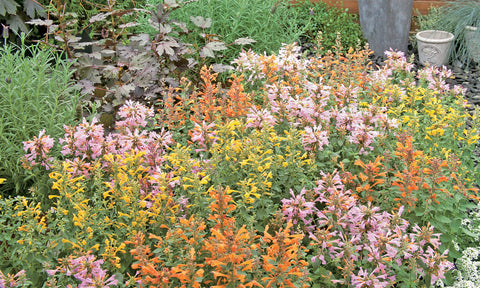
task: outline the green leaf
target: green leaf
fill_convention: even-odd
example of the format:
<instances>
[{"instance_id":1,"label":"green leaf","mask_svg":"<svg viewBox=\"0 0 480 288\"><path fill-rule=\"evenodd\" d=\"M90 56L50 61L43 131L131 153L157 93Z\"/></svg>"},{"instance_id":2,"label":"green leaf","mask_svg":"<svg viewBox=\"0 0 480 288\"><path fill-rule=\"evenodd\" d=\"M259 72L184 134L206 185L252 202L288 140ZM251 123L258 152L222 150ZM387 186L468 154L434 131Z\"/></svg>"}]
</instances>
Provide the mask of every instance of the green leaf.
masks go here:
<instances>
[{"instance_id":1,"label":"green leaf","mask_svg":"<svg viewBox=\"0 0 480 288\"><path fill-rule=\"evenodd\" d=\"M445 233L441 235L441 239L442 243L447 243L452 241L453 237L449 234L448 234Z\"/></svg>"},{"instance_id":2,"label":"green leaf","mask_svg":"<svg viewBox=\"0 0 480 288\"><path fill-rule=\"evenodd\" d=\"M25 0L23 5L25 13L31 18L34 18L36 13L43 17L47 14L45 14L45 10L37 1L31 0Z\"/></svg>"},{"instance_id":3,"label":"green leaf","mask_svg":"<svg viewBox=\"0 0 480 288\"><path fill-rule=\"evenodd\" d=\"M443 223L446 223L447 224L451 222L451 219L443 215L439 215L435 218L439 221Z\"/></svg>"},{"instance_id":4,"label":"green leaf","mask_svg":"<svg viewBox=\"0 0 480 288\"><path fill-rule=\"evenodd\" d=\"M474 237L478 237L478 233L474 233L472 232L468 229L462 228L462 230L467 236Z\"/></svg>"},{"instance_id":5,"label":"green leaf","mask_svg":"<svg viewBox=\"0 0 480 288\"><path fill-rule=\"evenodd\" d=\"M423 216L425 213L424 209L422 208L424 207L417 207L415 210L415 215L418 216Z\"/></svg>"},{"instance_id":6,"label":"green leaf","mask_svg":"<svg viewBox=\"0 0 480 288\"><path fill-rule=\"evenodd\" d=\"M16 15L12 15L7 21L7 23L10 27L11 30L17 33L20 31L27 33L28 31L28 29L23 20L20 16Z\"/></svg>"},{"instance_id":7,"label":"green leaf","mask_svg":"<svg viewBox=\"0 0 480 288\"><path fill-rule=\"evenodd\" d=\"M4 16L7 14L16 14L17 6L19 6L20 5L13 0L3 0L1 1L0 2L0 15Z\"/></svg>"}]
</instances>

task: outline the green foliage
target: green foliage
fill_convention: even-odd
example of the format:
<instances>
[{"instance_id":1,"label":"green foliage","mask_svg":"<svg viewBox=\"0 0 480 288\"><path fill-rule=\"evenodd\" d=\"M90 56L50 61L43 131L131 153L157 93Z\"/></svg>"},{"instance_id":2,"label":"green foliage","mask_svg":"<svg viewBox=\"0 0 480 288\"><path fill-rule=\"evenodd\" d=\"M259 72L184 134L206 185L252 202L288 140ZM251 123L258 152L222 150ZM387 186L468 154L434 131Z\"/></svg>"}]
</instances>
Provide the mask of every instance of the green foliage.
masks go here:
<instances>
[{"instance_id":1,"label":"green foliage","mask_svg":"<svg viewBox=\"0 0 480 288\"><path fill-rule=\"evenodd\" d=\"M301 141L301 132L293 127L282 133L278 133L271 127L267 127L261 130L246 128L244 121L232 121L225 125L218 127L218 142L209 149L211 160L209 172L213 186L228 186L233 190L232 196L238 207L236 218L242 224L254 223L255 230L264 227L279 208L280 200L290 196L289 189L300 190L304 187L313 187L316 168L303 149Z\"/></svg>"},{"instance_id":2,"label":"green foliage","mask_svg":"<svg viewBox=\"0 0 480 288\"><path fill-rule=\"evenodd\" d=\"M221 37L220 39L226 43L232 43L235 39L248 37L256 41L255 44L247 47L259 53L265 52L270 53L277 51L281 47L282 43L291 43L298 40L298 38L303 32L302 28L296 25L296 21L301 21L296 13L288 7L289 5L288 1L282 0L267 0L263 1L251 0L238 1L236 0L201 0L189 4L182 8L172 13L172 17L177 18L184 22L188 22L191 16L199 16L212 19L211 26L208 31L211 37ZM229 64L237 56L242 47L232 47L222 52L221 64ZM193 25L189 25L189 30L190 28L198 31L185 37L187 42L191 43L195 46L200 46L203 42L199 34L205 32Z\"/></svg>"},{"instance_id":3,"label":"green foliage","mask_svg":"<svg viewBox=\"0 0 480 288\"><path fill-rule=\"evenodd\" d=\"M2 0L0 3L0 23L15 33L20 34L21 32L26 33L30 30L29 26L25 23L26 20L35 18L38 15L44 17L46 16L45 7L40 3L44 1L39 2L34 0Z\"/></svg>"},{"instance_id":4,"label":"green foliage","mask_svg":"<svg viewBox=\"0 0 480 288\"><path fill-rule=\"evenodd\" d=\"M302 45L309 44L316 44L315 40L319 31L322 31L322 46L327 50L333 49L336 45L337 34L340 34L342 48L344 53L351 47L364 46L366 42L359 24L358 15L348 13L348 11L344 9L334 7L330 7L325 3L321 1L315 2L309 0L305 0L291 7L296 15L295 22L298 30L303 31L301 37Z\"/></svg>"},{"instance_id":5,"label":"green foliage","mask_svg":"<svg viewBox=\"0 0 480 288\"><path fill-rule=\"evenodd\" d=\"M23 154L23 142L37 136L40 130L45 129L48 134L59 136L63 134L63 124L74 124L78 96L73 87L71 77L73 72L71 69L72 63L61 59L61 55L56 55L53 51L40 49L38 45L27 48L23 45L18 47L8 44L0 49L0 100L1 119L0 124L0 178L7 178L6 183L0 187L3 195L14 194L25 194L32 180L21 166L20 159Z\"/></svg>"},{"instance_id":6,"label":"green foliage","mask_svg":"<svg viewBox=\"0 0 480 288\"><path fill-rule=\"evenodd\" d=\"M439 30L438 24L437 24L443 16L440 9L438 7L432 6L428 11L428 13L423 15L418 11L416 12L417 16L414 17L414 21L416 22L419 31L428 30Z\"/></svg>"},{"instance_id":7,"label":"green foliage","mask_svg":"<svg viewBox=\"0 0 480 288\"><path fill-rule=\"evenodd\" d=\"M50 260L60 256L60 249L62 249L55 240L56 235L47 229L46 216L42 209L41 205L29 198L20 197L6 199L0 198L0 248L2 252L0 264L0 270L4 273L15 274L21 270L30 271L38 271L34 273L28 273L28 277L34 286L32 287L41 287L47 277L43 271L44 265Z\"/></svg>"},{"instance_id":8,"label":"green foliage","mask_svg":"<svg viewBox=\"0 0 480 288\"><path fill-rule=\"evenodd\" d=\"M150 11L139 9L126 9L112 0L105 6L99 6L99 13L89 18L88 23L93 25L94 32L98 32L96 37L85 44L80 37L77 37L78 29L83 30L84 26L78 27L78 18L74 15L65 12L61 3L51 7L55 21L35 20L35 24L48 27L50 32L42 42L64 52L68 58L79 60L74 63L77 83L91 108L100 107L97 112L101 114L100 120L108 128L112 125L119 107L128 99L140 99L150 105L160 99L163 88L167 86L178 87L183 76L195 75L208 59L214 59L230 45L242 45L254 42L248 38L237 39L230 43L224 43L217 37L199 34L203 39L202 45L193 45L183 42L179 35L188 34L186 24L170 18L172 12L183 7L186 1L171 1L160 3ZM142 34L128 35L129 29L137 25L135 17L140 13L148 14L150 28L155 31L155 35ZM211 19L199 17L192 18L191 22L198 27L208 28ZM229 68L224 65L214 65L214 69L225 70ZM91 49L84 49L87 45Z\"/></svg>"}]
</instances>

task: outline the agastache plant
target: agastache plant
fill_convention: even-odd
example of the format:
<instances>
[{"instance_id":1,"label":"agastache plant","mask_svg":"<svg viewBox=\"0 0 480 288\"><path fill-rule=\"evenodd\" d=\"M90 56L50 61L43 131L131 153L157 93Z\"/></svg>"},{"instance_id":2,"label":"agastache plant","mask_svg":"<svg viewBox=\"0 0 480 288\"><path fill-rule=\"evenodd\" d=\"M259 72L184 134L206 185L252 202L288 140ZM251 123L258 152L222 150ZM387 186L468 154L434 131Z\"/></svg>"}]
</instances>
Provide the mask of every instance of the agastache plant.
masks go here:
<instances>
[{"instance_id":1,"label":"agastache plant","mask_svg":"<svg viewBox=\"0 0 480 288\"><path fill-rule=\"evenodd\" d=\"M116 123L115 130L107 134L103 126L95 117L89 122L84 118L82 123L74 127L64 126L65 132L64 138L59 139L59 143L63 144L61 152L74 170L73 176L83 175L89 178L90 169L96 161L103 161L102 157L108 154L122 155L131 151L144 152L150 171L155 172L161 167L166 150L173 142L171 133L163 128L148 132L147 125L152 124L153 110L139 103L131 101L127 101L119 110L119 115L124 118ZM33 166L39 164L48 169L52 166L55 158L47 156L55 141L42 130L38 137L34 137L34 140L25 142L24 147L25 151L29 152L24 158L25 165ZM108 165L105 161L102 165Z\"/></svg>"},{"instance_id":2,"label":"agastache plant","mask_svg":"<svg viewBox=\"0 0 480 288\"><path fill-rule=\"evenodd\" d=\"M359 288L364 287L389 287L395 283L412 281L418 284L419 276L430 279L427 284L432 284L438 279L444 278L444 273L454 265L445 259L448 251L441 253L437 250L440 245L440 235L433 232L433 226L421 227L417 225L411 228L408 222L401 217L404 210L401 206L396 213L382 212L379 207L359 204L350 190L346 190L338 173L328 174L322 173L322 178L317 181L317 187L310 191L302 190L298 196L292 193L292 198L282 200L284 215L308 235L315 254L312 258L312 262L319 262L330 269L339 278L332 278L333 283L341 283ZM408 279L402 279L397 275L408 275ZM306 197L309 193L314 195ZM419 261L424 264L419 265Z\"/></svg>"},{"instance_id":3,"label":"agastache plant","mask_svg":"<svg viewBox=\"0 0 480 288\"><path fill-rule=\"evenodd\" d=\"M50 151L54 145L54 139L49 136L50 135L45 135L45 129L40 131L38 137L34 136L32 140L24 142L24 151L27 152L24 159L24 167L28 168L39 164L47 169L47 170L51 168L51 162L54 158L48 155Z\"/></svg>"},{"instance_id":4,"label":"agastache plant","mask_svg":"<svg viewBox=\"0 0 480 288\"><path fill-rule=\"evenodd\" d=\"M116 286L118 282L115 276L108 276L107 271L101 267L104 261L103 259L97 260L95 256L90 254L89 254L75 258L71 255L66 260L62 261L62 265L55 269L46 271L50 278L50 282L55 282L51 279L59 276L59 275L63 274L67 276L72 276L80 282L76 287L81 288L87 288L96 287L107 288ZM66 287L72 287L70 284Z\"/></svg>"},{"instance_id":5,"label":"agastache plant","mask_svg":"<svg viewBox=\"0 0 480 288\"><path fill-rule=\"evenodd\" d=\"M0 288L7 288L22 287L26 287L26 286L31 283L26 279L26 273L23 269L17 273L13 275L9 274L4 274L1 270L0 273Z\"/></svg>"}]
</instances>

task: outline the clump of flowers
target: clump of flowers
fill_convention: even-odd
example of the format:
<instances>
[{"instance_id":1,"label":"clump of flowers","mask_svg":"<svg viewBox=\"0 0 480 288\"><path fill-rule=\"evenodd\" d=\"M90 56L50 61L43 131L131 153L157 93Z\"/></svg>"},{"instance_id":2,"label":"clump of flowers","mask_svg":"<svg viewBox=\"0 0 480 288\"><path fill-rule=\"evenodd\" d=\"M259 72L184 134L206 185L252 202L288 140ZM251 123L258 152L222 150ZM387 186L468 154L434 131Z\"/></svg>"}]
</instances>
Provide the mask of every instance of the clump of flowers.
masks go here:
<instances>
[{"instance_id":1,"label":"clump of flowers","mask_svg":"<svg viewBox=\"0 0 480 288\"><path fill-rule=\"evenodd\" d=\"M69 277L72 276L79 282L76 287L80 288L97 287L106 288L116 286L118 282L115 276L109 276L106 270L102 268L103 260L101 259L97 260L95 256L90 254L78 257L70 255L67 259L59 260L61 265L55 269L46 271L49 276L48 287L59 287L58 284L64 284L62 283L58 283L58 279L64 278L61 276L65 276ZM74 287L71 283L65 287Z\"/></svg>"},{"instance_id":2,"label":"clump of flowers","mask_svg":"<svg viewBox=\"0 0 480 288\"><path fill-rule=\"evenodd\" d=\"M292 194L292 198L283 200L283 212L289 221L303 224L299 225L310 239L310 245L315 252L312 261L315 265L322 265L332 273L328 279L333 283L351 284L355 287L389 287L396 283L408 283L408 285L420 285L420 279L432 279L427 281L426 285L432 284L438 279L444 278L444 273L454 266L447 259L448 250L443 253L439 253L440 239L440 234L435 233L432 226L420 227L416 224L412 226L402 216L403 206L394 213L382 212L379 207L359 204L350 191L346 190L338 173L330 174L323 174L322 179L317 181L318 186L311 191L302 190L299 195Z\"/></svg>"},{"instance_id":3,"label":"clump of flowers","mask_svg":"<svg viewBox=\"0 0 480 288\"><path fill-rule=\"evenodd\" d=\"M308 287L308 273L305 268L308 264L304 259L305 247L301 246L302 234L293 233L292 224L288 223L282 228L274 233L269 232L268 225L263 233L263 237L258 236L256 231L249 230L245 225L238 227L235 218L231 216L237 208L230 196L230 188L219 188L209 190L209 194L213 201L209 207L211 211L207 222L193 217L182 219L171 227L164 226L167 230L165 237L150 234L149 238L157 240L154 251L146 244L144 235L140 233L127 243L135 246L130 252L137 261L132 267L138 271L137 281L143 285L155 285L155 287L202 287L206 286L217 287L227 287L231 285L242 287L254 286L261 287Z\"/></svg>"},{"instance_id":4,"label":"clump of flowers","mask_svg":"<svg viewBox=\"0 0 480 288\"><path fill-rule=\"evenodd\" d=\"M453 288L470 288L479 287L480 283L480 263L479 259L480 253L480 249L472 247L470 247L462 251L462 256L456 262L456 269L453 273L455 281L453 286L446 286L440 281L436 282L438 287Z\"/></svg>"},{"instance_id":5,"label":"clump of flowers","mask_svg":"<svg viewBox=\"0 0 480 288\"><path fill-rule=\"evenodd\" d=\"M234 76L228 88L222 88L209 68L202 68L198 88L191 87L192 83L182 79L179 87L165 88L161 108L155 116L152 109L130 100L121 107L113 130L105 129L95 118L65 129L65 136L59 140L63 157L53 158L54 142L44 132L27 144L25 162L50 168L53 192L45 206L36 203L34 199L8 202L3 207L14 207L11 212L23 218L5 228L16 237L9 242L24 246L16 250L31 256L30 248L35 247L38 255L56 263L58 251L70 256L49 272L52 281L90 286L93 281L111 287L117 280L108 275L136 270L131 279L141 285L160 287L255 287L306 287L314 283L324 287L357 287L428 286L445 278L457 251L479 240L468 231L467 214L479 199L468 177L477 173L464 163L478 141L477 130L465 127L467 120L476 126L476 117L463 114L462 89L445 85L449 71L425 69L416 74L402 52L388 51L386 65L371 72L367 51L336 52L305 58L296 44L287 45L276 55L259 55L250 51L242 53L236 63L238 76ZM98 271L93 275L83 272L87 266ZM50 245L44 255L37 251L46 244ZM34 231L41 241L33 241L34 235L25 231Z\"/></svg>"},{"instance_id":6,"label":"clump of flowers","mask_svg":"<svg viewBox=\"0 0 480 288\"><path fill-rule=\"evenodd\" d=\"M24 151L28 153L24 157L24 167L29 168L34 166L38 164L46 168L47 170L51 168L51 162L54 159L48 154L54 145L54 139L49 136L50 135L45 135L45 129L40 131L38 137L34 136L33 140L27 141L24 144Z\"/></svg>"},{"instance_id":7,"label":"clump of flowers","mask_svg":"<svg viewBox=\"0 0 480 288\"><path fill-rule=\"evenodd\" d=\"M215 122L208 124L204 122L200 125L196 123L194 129L190 133L192 142L200 148L195 150L196 152L208 150L217 140L216 133L214 129L215 127Z\"/></svg>"},{"instance_id":8,"label":"clump of flowers","mask_svg":"<svg viewBox=\"0 0 480 288\"><path fill-rule=\"evenodd\" d=\"M23 269L17 273L13 275L9 274L4 274L1 270L0 273L0 288L6 288L25 287L29 285L27 284L31 284L26 277L26 273Z\"/></svg>"}]
</instances>

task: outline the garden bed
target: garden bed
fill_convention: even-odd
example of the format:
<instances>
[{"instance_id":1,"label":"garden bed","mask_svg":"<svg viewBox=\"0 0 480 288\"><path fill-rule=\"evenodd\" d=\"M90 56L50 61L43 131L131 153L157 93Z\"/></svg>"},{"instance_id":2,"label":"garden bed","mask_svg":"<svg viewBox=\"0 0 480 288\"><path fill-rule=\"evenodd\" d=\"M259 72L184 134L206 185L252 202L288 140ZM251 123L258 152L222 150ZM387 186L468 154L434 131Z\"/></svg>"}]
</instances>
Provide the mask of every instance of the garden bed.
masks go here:
<instances>
[{"instance_id":1,"label":"garden bed","mask_svg":"<svg viewBox=\"0 0 480 288\"><path fill-rule=\"evenodd\" d=\"M78 42L63 6L56 7L56 23L38 19L36 25L59 25L53 42L50 38L31 48L20 47L14 54L7 44L0 60L23 65L2 65L0 87L3 118L0 134L3 162L2 170L11 172L0 180L4 192L0 200L0 288L7 283L12 287L377 287L479 286L477 261L480 254L480 199L477 188L480 171L476 161L480 122L478 111L468 106L477 100L476 75L466 70L416 66L402 52L388 51L382 61L357 44L358 27L348 13L333 14L320 6L305 6L297 12L288 7L256 0L250 3L270 17L264 27L287 15L292 17L277 31L280 38L288 30L292 39L302 37L312 44L307 54L296 43L284 44L268 52L247 49L234 53L238 46L255 47L256 42L242 34L244 28L259 28L264 26L241 26L229 44L206 31L214 27L209 17L191 17L189 10L176 16L189 18L196 35L188 35L186 25L170 18L179 6L172 0L145 13L151 17L142 22L152 34L124 34L137 23L122 24L134 10L116 6L111 1L87 22L101 26L101 38L92 43ZM324 27L348 27L357 28L341 39L334 33L316 33ZM75 61L53 58L42 44L64 49ZM239 20L253 21L249 5L237 0ZM57 88L60 67L75 75L66 73L60 94ZM89 54L77 54L87 45L98 45L102 48ZM343 20L339 22L316 21L316 13ZM32 121L24 111L34 111L44 119ZM215 8L222 9L225 1L220 1ZM189 6L201 12L204 6ZM38 72L43 77L27 77ZM83 102L77 102L81 90ZM226 63L227 54L234 57Z\"/></svg>"}]
</instances>

